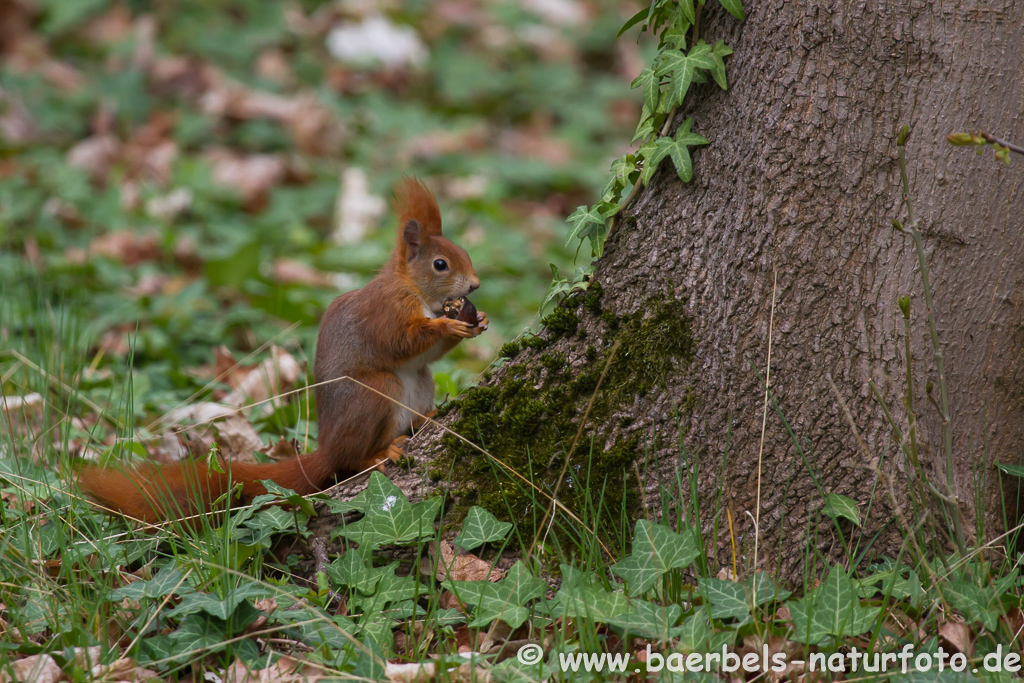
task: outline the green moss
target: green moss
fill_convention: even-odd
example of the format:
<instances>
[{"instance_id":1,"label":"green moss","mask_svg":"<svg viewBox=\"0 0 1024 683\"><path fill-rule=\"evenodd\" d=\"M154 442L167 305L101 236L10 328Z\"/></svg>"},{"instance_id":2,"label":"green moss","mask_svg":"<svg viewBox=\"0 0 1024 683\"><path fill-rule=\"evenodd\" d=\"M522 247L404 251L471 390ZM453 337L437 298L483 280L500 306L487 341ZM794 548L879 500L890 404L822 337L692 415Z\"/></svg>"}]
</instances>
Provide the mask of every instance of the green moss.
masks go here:
<instances>
[{"instance_id":1,"label":"green moss","mask_svg":"<svg viewBox=\"0 0 1024 683\"><path fill-rule=\"evenodd\" d=\"M549 344L550 340L544 338L536 335L525 337L519 342L523 348L538 349L546 348Z\"/></svg>"},{"instance_id":2,"label":"green moss","mask_svg":"<svg viewBox=\"0 0 1024 683\"><path fill-rule=\"evenodd\" d=\"M601 301L603 297L603 289L600 283L595 281L590 284L587 289L583 299L583 305L586 310L596 315L601 314Z\"/></svg>"},{"instance_id":3,"label":"green moss","mask_svg":"<svg viewBox=\"0 0 1024 683\"><path fill-rule=\"evenodd\" d=\"M541 321L542 326L556 336L569 336L575 334L578 328L579 320L578 316L570 306L570 301L565 301Z\"/></svg>"},{"instance_id":4,"label":"green moss","mask_svg":"<svg viewBox=\"0 0 1024 683\"><path fill-rule=\"evenodd\" d=\"M559 373L563 371L567 364L567 359L564 353L547 353L540 356L539 363L551 373Z\"/></svg>"},{"instance_id":5,"label":"green moss","mask_svg":"<svg viewBox=\"0 0 1024 683\"><path fill-rule=\"evenodd\" d=\"M503 344L499 351L499 357L507 358L511 359L518 355L522 348L520 341L511 341Z\"/></svg>"},{"instance_id":6,"label":"green moss","mask_svg":"<svg viewBox=\"0 0 1024 683\"><path fill-rule=\"evenodd\" d=\"M668 375L692 361L693 343L683 299L648 300L637 313L619 318L601 346L588 345L581 353L589 362L580 369L568 370L568 357L562 352L547 351L531 362L512 366L496 384L469 389L458 402L458 415L451 429L483 447L496 459L549 492L554 486L579 428L583 412L593 396L589 417L572 455L559 496L561 502L578 514L593 507L604 489L604 515L612 515L616 526L623 506L633 514L638 513L640 500L630 476L632 463L638 455L638 436L615 436L611 416L664 383ZM443 438L444 451L434 470L451 476L453 489L461 493L452 523L471 505L481 505L500 517L520 524L523 538L532 538L548 500L464 442L451 435ZM560 334L574 334L579 322L576 312L561 306L554 325ZM600 289L594 299L574 302L588 309L600 303ZM633 418L623 417L617 422L620 429L630 425ZM523 348L533 348L535 337L523 339ZM546 348L552 340L544 340L535 347ZM544 325L554 332L548 316ZM598 384L607 364L604 380Z\"/></svg>"},{"instance_id":7,"label":"green moss","mask_svg":"<svg viewBox=\"0 0 1024 683\"><path fill-rule=\"evenodd\" d=\"M687 413L692 412L697 405L698 401L694 387L688 387L685 391L683 399L680 405L682 411Z\"/></svg>"}]
</instances>

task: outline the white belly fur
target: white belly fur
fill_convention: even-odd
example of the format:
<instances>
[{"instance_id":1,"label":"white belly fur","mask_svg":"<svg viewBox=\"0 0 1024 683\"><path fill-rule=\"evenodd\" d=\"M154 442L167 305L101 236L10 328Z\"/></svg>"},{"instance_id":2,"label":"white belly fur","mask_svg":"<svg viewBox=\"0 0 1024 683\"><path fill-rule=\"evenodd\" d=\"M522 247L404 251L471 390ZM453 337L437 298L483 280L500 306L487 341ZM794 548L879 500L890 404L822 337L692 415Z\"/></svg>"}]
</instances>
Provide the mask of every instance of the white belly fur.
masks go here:
<instances>
[{"instance_id":1,"label":"white belly fur","mask_svg":"<svg viewBox=\"0 0 1024 683\"><path fill-rule=\"evenodd\" d=\"M401 434L410 429L415 419L429 412L433 408L434 388L432 376L428 366L443 355L443 342L439 342L429 350L400 367L395 369L394 373L401 383L401 406L396 406L396 426Z\"/></svg>"}]
</instances>

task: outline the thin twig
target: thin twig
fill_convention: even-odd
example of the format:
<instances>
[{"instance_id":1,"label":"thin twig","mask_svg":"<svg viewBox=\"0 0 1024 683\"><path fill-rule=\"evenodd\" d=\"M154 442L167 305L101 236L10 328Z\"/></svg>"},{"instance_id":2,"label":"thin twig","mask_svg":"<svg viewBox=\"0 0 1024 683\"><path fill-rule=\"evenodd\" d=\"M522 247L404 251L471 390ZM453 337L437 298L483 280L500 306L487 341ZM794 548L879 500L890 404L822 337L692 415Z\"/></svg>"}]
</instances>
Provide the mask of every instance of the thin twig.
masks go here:
<instances>
[{"instance_id":1,"label":"thin twig","mask_svg":"<svg viewBox=\"0 0 1024 683\"><path fill-rule=\"evenodd\" d=\"M979 132L978 134L990 144L997 144L1018 154L1024 155L1024 147L1019 146L1003 140L985 132Z\"/></svg>"}]
</instances>

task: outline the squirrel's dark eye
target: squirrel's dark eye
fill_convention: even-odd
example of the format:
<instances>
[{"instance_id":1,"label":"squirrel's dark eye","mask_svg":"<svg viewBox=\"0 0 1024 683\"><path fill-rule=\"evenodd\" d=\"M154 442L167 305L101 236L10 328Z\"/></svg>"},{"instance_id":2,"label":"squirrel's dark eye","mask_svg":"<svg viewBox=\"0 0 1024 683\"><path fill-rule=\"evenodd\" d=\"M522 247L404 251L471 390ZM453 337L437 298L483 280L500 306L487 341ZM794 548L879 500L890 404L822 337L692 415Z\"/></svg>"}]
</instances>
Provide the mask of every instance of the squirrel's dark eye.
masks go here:
<instances>
[{"instance_id":1,"label":"squirrel's dark eye","mask_svg":"<svg viewBox=\"0 0 1024 683\"><path fill-rule=\"evenodd\" d=\"M449 265L447 261L443 259L436 259L433 263L433 267L435 271L442 272L448 270Z\"/></svg>"}]
</instances>

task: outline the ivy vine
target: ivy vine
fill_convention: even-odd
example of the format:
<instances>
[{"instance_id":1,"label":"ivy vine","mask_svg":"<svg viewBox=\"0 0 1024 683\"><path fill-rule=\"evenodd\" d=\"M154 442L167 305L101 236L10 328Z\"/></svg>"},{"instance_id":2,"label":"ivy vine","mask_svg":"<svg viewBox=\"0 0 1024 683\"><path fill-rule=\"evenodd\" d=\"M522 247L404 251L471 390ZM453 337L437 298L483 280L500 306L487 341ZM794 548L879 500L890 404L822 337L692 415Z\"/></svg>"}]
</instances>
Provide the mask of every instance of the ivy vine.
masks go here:
<instances>
[{"instance_id":1,"label":"ivy vine","mask_svg":"<svg viewBox=\"0 0 1024 683\"><path fill-rule=\"evenodd\" d=\"M643 109L632 143L640 142L639 148L616 159L611 166L612 175L602 192L600 200L592 206L580 206L566 219L573 226L568 242L588 240L595 258L602 255L606 239L614 227L616 218L632 203L642 187L646 187L663 160L670 158L682 182L691 182L693 174L690 147L709 144L708 140L692 130L692 119L685 120L672 137L668 133L676 114L694 83L708 83L709 76L722 90L727 89L725 58L734 51L721 40L712 45L700 38L700 18L706 0L653 0L649 6L633 15L619 31L619 36L638 24L642 33L649 30L658 36L658 53L651 64L643 69L631 86L642 89ZM585 286L583 280L587 272L580 268L574 281L560 279L556 270L550 298ZM746 19L740 0L717 0L722 7L738 20Z\"/></svg>"}]
</instances>

